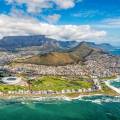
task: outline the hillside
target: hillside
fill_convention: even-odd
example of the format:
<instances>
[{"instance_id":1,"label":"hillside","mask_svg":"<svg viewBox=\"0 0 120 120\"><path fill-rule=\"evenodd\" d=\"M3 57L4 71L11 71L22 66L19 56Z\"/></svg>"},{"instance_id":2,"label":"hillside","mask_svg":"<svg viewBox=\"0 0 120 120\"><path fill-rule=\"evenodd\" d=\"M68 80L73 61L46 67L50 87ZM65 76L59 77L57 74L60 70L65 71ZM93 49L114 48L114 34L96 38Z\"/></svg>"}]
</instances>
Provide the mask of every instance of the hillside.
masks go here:
<instances>
[{"instance_id":1,"label":"hillside","mask_svg":"<svg viewBox=\"0 0 120 120\"><path fill-rule=\"evenodd\" d=\"M37 64L42 65L62 65L74 63L74 59L69 55L71 54L66 53L52 52L50 53L43 54L41 55L37 55L26 59L20 60L19 60L16 62L25 63Z\"/></svg>"},{"instance_id":2,"label":"hillside","mask_svg":"<svg viewBox=\"0 0 120 120\"><path fill-rule=\"evenodd\" d=\"M81 62L85 61L85 58L90 55L93 54L98 54L96 53L103 54L105 53L100 49L94 48L92 48L89 46L84 42L83 42L81 43L76 47L72 49L67 52L52 52L44 54L38 55L33 56L29 58L16 61L16 62L25 63L37 64L42 65L63 65L70 64L74 63Z\"/></svg>"}]
</instances>

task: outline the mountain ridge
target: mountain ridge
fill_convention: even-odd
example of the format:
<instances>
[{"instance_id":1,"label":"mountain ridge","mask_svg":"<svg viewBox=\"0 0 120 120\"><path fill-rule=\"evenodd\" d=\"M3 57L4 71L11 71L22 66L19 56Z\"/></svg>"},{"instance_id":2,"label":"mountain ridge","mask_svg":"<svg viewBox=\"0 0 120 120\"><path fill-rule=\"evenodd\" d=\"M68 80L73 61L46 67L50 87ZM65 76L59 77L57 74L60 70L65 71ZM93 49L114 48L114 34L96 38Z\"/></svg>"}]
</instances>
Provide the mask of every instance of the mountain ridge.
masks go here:
<instances>
[{"instance_id":1,"label":"mountain ridge","mask_svg":"<svg viewBox=\"0 0 120 120\"><path fill-rule=\"evenodd\" d=\"M67 52L52 52L44 54L36 55L29 58L16 61L16 62L32 64L45 65L53 65L57 66L62 65L72 64L76 64L76 63L85 61L85 58L90 55L93 54L99 53L100 54L105 54L105 52L103 52L103 50L95 48L93 48L89 46L85 43L83 43L85 42L81 43L73 49L72 49Z\"/></svg>"},{"instance_id":2,"label":"mountain ridge","mask_svg":"<svg viewBox=\"0 0 120 120\"><path fill-rule=\"evenodd\" d=\"M76 46L77 42L75 41L58 41L54 39L48 38L46 36L42 35L34 35L30 36L9 36L5 37L0 40L0 48L1 50L12 51L17 51L26 50L30 48L31 47L40 47L35 49L38 50L39 52L39 50L43 51L41 50L48 51L54 51L60 49L70 48Z\"/></svg>"},{"instance_id":3,"label":"mountain ridge","mask_svg":"<svg viewBox=\"0 0 120 120\"><path fill-rule=\"evenodd\" d=\"M13 51L25 51L30 50L30 49L34 51L34 50L41 51L45 51L50 52L48 51L64 50L68 50L72 48L75 48L75 46L79 45L80 42L74 41L62 41L49 38L44 35L33 35L29 36L9 36L3 37L0 41L0 50ZM108 51L113 50L119 48L111 45L112 44L105 43L97 44L93 42L88 42L82 41L84 42L90 46L96 48L100 48L106 51Z\"/></svg>"}]
</instances>

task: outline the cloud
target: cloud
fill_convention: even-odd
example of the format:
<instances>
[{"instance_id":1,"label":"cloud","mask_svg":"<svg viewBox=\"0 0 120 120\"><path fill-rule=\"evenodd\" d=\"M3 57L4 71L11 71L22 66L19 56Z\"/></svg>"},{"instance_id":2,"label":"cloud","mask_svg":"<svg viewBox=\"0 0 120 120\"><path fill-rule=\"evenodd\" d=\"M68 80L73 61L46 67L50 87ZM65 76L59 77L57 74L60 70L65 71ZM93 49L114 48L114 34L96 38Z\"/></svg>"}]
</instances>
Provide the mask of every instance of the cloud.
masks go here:
<instances>
[{"instance_id":1,"label":"cloud","mask_svg":"<svg viewBox=\"0 0 120 120\"><path fill-rule=\"evenodd\" d=\"M10 4L14 6L19 6L26 5L27 9L27 12L30 13L35 13L42 12L43 9L47 9L57 7L55 8L66 9L74 7L77 2L81 2L81 0L6 0L7 4Z\"/></svg>"},{"instance_id":2,"label":"cloud","mask_svg":"<svg viewBox=\"0 0 120 120\"><path fill-rule=\"evenodd\" d=\"M111 18L106 18L108 19L105 19L101 21L100 21L92 26L95 26L93 27L99 28L112 30L113 29L120 29L120 18L113 18L115 19Z\"/></svg>"},{"instance_id":3,"label":"cloud","mask_svg":"<svg viewBox=\"0 0 120 120\"><path fill-rule=\"evenodd\" d=\"M114 26L112 25L117 26L119 25L120 27L120 18L113 19L109 18L111 19L106 19L101 22L108 25L111 25Z\"/></svg>"},{"instance_id":4,"label":"cloud","mask_svg":"<svg viewBox=\"0 0 120 120\"><path fill-rule=\"evenodd\" d=\"M61 17L61 15L59 14L54 14L52 15L47 15L49 16L45 17L45 20L49 23L54 23L58 22Z\"/></svg>"},{"instance_id":5,"label":"cloud","mask_svg":"<svg viewBox=\"0 0 120 120\"><path fill-rule=\"evenodd\" d=\"M15 6L19 6L26 5L27 9L28 14L29 13L33 13L40 12L43 10L41 9L50 8L52 7L52 4L48 1L50 0L6 0L7 3L13 5L15 8Z\"/></svg>"},{"instance_id":6,"label":"cloud","mask_svg":"<svg viewBox=\"0 0 120 120\"><path fill-rule=\"evenodd\" d=\"M36 35L40 34L45 35L50 38L53 38L59 40L81 40L92 39L96 39L102 37L104 37L106 34L106 32L101 30L102 31L100 31L93 29L88 25L55 25L44 23L41 22L35 19L27 17L24 18L24 17L19 18L14 16L9 16L2 14L0 16L0 37L9 36L15 35L13 36L22 35Z\"/></svg>"},{"instance_id":7,"label":"cloud","mask_svg":"<svg viewBox=\"0 0 120 120\"><path fill-rule=\"evenodd\" d=\"M55 0L55 4L58 5L59 8L66 9L71 8L75 6L75 0Z\"/></svg>"},{"instance_id":8,"label":"cloud","mask_svg":"<svg viewBox=\"0 0 120 120\"><path fill-rule=\"evenodd\" d=\"M73 17L85 18L89 17L93 17L98 14L102 14L98 11L96 10L91 10L87 11L83 11L75 13L72 14Z\"/></svg>"},{"instance_id":9,"label":"cloud","mask_svg":"<svg viewBox=\"0 0 120 120\"><path fill-rule=\"evenodd\" d=\"M120 18L119 17L117 18L107 18L95 23L96 24L92 24L92 28L93 27L100 30L104 30L108 33L107 34L102 40L98 40L97 42L101 43L105 42L103 43L112 43L110 44L118 46L120 43L120 33L119 35L120 31L119 33L120 29Z\"/></svg>"}]
</instances>

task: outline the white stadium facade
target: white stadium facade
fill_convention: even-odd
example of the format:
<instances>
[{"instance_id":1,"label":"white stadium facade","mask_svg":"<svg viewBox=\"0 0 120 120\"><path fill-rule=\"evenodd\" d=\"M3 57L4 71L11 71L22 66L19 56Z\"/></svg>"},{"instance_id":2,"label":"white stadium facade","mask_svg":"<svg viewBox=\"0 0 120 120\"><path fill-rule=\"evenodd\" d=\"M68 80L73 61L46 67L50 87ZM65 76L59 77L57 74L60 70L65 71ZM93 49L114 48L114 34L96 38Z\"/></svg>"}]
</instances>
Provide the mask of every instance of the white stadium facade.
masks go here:
<instances>
[{"instance_id":1,"label":"white stadium facade","mask_svg":"<svg viewBox=\"0 0 120 120\"><path fill-rule=\"evenodd\" d=\"M1 83L2 82L5 84L13 85L18 83L22 80L21 79L20 77L4 77L1 79Z\"/></svg>"}]
</instances>

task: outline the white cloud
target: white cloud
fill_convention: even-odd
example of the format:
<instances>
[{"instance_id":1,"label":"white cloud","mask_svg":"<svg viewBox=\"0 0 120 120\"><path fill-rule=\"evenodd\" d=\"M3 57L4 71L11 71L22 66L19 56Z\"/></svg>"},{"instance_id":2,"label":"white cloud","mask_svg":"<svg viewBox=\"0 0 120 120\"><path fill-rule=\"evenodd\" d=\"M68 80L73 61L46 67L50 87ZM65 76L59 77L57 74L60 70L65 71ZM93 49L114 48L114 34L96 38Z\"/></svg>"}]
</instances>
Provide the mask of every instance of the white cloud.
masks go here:
<instances>
[{"instance_id":1,"label":"white cloud","mask_svg":"<svg viewBox=\"0 0 120 120\"><path fill-rule=\"evenodd\" d=\"M88 11L81 11L80 13L80 11L76 13L72 13L73 18L74 17L78 17L81 18L82 17L83 18L92 17L98 14L102 14L98 12L100 11L94 10L90 10Z\"/></svg>"},{"instance_id":2,"label":"white cloud","mask_svg":"<svg viewBox=\"0 0 120 120\"><path fill-rule=\"evenodd\" d=\"M45 20L49 23L54 23L58 22L61 17L62 16L58 14L54 14L52 15L47 15L49 16L45 17Z\"/></svg>"},{"instance_id":3,"label":"white cloud","mask_svg":"<svg viewBox=\"0 0 120 120\"><path fill-rule=\"evenodd\" d=\"M56 39L61 40L65 39L70 40L81 40L92 39L96 39L102 37L106 35L106 32L104 31L98 31L93 29L88 25L55 25L44 23L41 22L35 19L31 18L22 18L24 17L19 18L14 16L15 17L8 16L3 14L1 15L0 16L0 37L7 36L16 35L14 36L21 35L28 35L39 34L46 35L47 37Z\"/></svg>"},{"instance_id":4,"label":"white cloud","mask_svg":"<svg viewBox=\"0 0 120 120\"><path fill-rule=\"evenodd\" d=\"M31 13L35 13L40 12L44 9L46 9L56 7L62 9L66 9L74 7L76 3L82 1L80 0L6 0L7 3L13 5L13 6L20 5L20 6L24 4L27 6L27 12Z\"/></svg>"},{"instance_id":5,"label":"white cloud","mask_svg":"<svg viewBox=\"0 0 120 120\"><path fill-rule=\"evenodd\" d=\"M113 18L107 18L109 19L105 19L99 22L98 23L93 25L94 27L104 29L110 29L108 30L116 29L120 29L120 18L116 18L112 19Z\"/></svg>"},{"instance_id":6,"label":"white cloud","mask_svg":"<svg viewBox=\"0 0 120 120\"><path fill-rule=\"evenodd\" d=\"M42 9L47 8L51 8L52 6L50 2L48 1L50 0L6 0L8 4L10 4L14 6L19 5L20 6L24 4L27 6L27 12L32 13L40 12Z\"/></svg>"},{"instance_id":7,"label":"white cloud","mask_svg":"<svg viewBox=\"0 0 120 120\"><path fill-rule=\"evenodd\" d=\"M101 22L108 25L116 25L114 26L120 25L120 18L115 18L117 19L106 19Z\"/></svg>"},{"instance_id":8,"label":"white cloud","mask_svg":"<svg viewBox=\"0 0 120 120\"><path fill-rule=\"evenodd\" d=\"M65 9L71 8L75 6L75 0L55 0L56 6L57 4L60 8Z\"/></svg>"}]
</instances>

